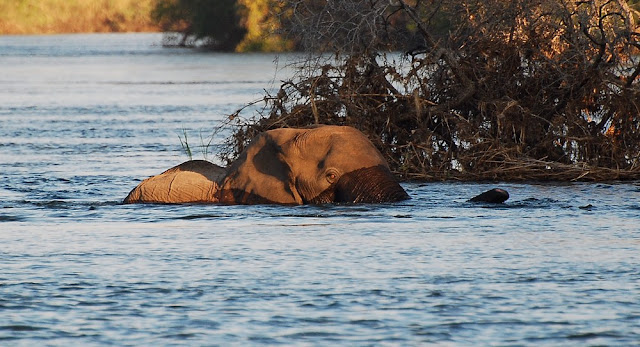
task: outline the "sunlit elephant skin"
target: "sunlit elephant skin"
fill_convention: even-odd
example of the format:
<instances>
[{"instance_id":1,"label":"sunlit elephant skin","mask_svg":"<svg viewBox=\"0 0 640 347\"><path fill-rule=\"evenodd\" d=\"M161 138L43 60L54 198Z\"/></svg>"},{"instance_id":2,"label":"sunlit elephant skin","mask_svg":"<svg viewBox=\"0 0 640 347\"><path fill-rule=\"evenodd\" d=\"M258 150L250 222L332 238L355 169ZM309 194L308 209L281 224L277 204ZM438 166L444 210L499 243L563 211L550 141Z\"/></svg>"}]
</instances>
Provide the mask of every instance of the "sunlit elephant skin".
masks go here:
<instances>
[{"instance_id":1,"label":"sunlit elephant skin","mask_svg":"<svg viewBox=\"0 0 640 347\"><path fill-rule=\"evenodd\" d=\"M124 201L126 203L202 203L217 202L218 181L224 177L225 173L225 169L221 167L204 160L192 160L181 164L166 171L161 174L147 178L131 191Z\"/></svg>"},{"instance_id":2,"label":"sunlit elephant skin","mask_svg":"<svg viewBox=\"0 0 640 347\"><path fill-rule=\"evenodd\" d=\"M189 161L143 181L125 197L124 203L211 203L234 204L277 204L290 205L336 203L377 203L401 201L410 198L392 175L384 158L363 133L353 128L345 126L320 126L306 129L276 129L265 132L256 137L238 159L225 169L203 160Z\"/></svg>"}]
</instances>

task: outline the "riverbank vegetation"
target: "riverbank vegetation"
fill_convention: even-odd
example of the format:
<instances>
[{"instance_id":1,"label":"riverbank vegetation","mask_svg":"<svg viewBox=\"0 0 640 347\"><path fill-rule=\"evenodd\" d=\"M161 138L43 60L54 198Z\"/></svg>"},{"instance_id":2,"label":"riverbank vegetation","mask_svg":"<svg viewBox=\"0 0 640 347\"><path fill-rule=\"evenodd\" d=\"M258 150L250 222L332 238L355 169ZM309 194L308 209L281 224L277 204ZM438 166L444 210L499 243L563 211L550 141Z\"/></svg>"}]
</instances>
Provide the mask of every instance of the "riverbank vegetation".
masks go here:
<instances>
[{"instance_id":1,"label":"riverbank vegetation","mask_svg":"<svg viewBox=\"0 0 640 347\"><path fill-rule=\"evenodd\" d=\"M34 0L0 0L0 34L42 34L92 32L126 32L159 31L158 27L151 17L151 13L157 0L50 0L46 1Z\"/></svg>"},{"instance_id":2,"label":"riverbank vegetation","mask_svg":"<svg viewBox=\"0 0 640 347\"><path fill-rule=\"evenodd\" d=\"M154 20L159 23L165 33L164 46L174 46L193 47L197 46L219 51L256 52L275 52L294 50L293 40L286 40L280 35L281 23L276 15L281 7L281 2L270 0L157 0L157 4L152 13Z\"/></svg>"},{"instance_id":3,"label":"riverbank vegetation","mask_svg":"<svg viewBox=\"0 0 640 347\"><path fill-rule=\"evenodd\" d=\"M284 83L278 93L264 97L265 107L259 115L246 115L241 111L230 116L228 124L234 131L223 157L234 158L258 132L277 127L302 127L320 123L351 125L365 132L386 157L394 171L405 179L442 180L593 180L640 179L640 34L633 9L623 0L566 1L562 0L531 0L347 1L289 1L279 12L288 34L298 38L308 51L331 53L330 59L325 55L311 56L301 63L298 76ZM388 53L400 49L407 54Z\"/></svg>"}]
</instances>

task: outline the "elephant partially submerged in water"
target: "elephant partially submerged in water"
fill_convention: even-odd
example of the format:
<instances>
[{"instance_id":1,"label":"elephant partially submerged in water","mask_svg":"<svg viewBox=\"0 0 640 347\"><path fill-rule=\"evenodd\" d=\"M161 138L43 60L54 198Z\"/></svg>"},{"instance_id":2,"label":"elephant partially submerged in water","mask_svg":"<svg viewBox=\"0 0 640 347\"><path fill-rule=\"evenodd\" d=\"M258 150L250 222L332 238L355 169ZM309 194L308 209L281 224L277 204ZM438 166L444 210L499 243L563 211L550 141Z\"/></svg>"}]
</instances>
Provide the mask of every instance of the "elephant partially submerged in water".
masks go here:
<instances>
[{"instance_id":1,"label":"elephant partially submerged in water","mask_svg":"<svg viewBox=\"0 0 640 347\"><path fill-rule=\"evenodd\" d=\"M384 158L368 139L358 130L345 126L320 126L306 129L296 129L286 128L267 131L257 136L235 162L226 169L203 160L189 161L170 169L159 175L146 179L130 192L124 203L146 202L151 203L188 203L193 202L235 204L287 204L291 205L340 202L368 202L372 203L404 200L410 198L392 175Z\"/></svg>"},{"instance_id":2,"label":"elephant partially submerged in water","mask_svg":"<svg viewBox=\"0 0 640 347\"><path fill-rule=\"evenodd\" d=\"M282 204L289 205L335 203L372 203L393 202L409 199L408 195L395 179L382 155L364 134L354 128L346 126L319 126L305 129L284 128L267 131L256 137L242 154L227 169L203 160L187 161L160 174L146 179L130 192L123 203L212 203L235 204Z\"/></svg>"}]
</instances>

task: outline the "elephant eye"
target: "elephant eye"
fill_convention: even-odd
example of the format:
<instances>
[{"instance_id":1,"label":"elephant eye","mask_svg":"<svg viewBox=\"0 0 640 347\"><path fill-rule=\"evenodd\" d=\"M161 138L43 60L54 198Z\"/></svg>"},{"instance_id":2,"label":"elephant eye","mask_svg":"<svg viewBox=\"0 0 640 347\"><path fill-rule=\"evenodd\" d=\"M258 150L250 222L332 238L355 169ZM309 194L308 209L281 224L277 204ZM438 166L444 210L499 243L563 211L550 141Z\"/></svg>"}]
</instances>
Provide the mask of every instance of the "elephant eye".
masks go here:
<instances>
[{"instance_id":1,"label":"elephant eye","mask_svg":"<svg viewBox=\"0 0 640 347\"><path fill-rule=\"evenodd\" d=\"M326 178L329 183L334 183L337 179L338 175L334 172L329 172L326 174Z\"/></svg>"}]
</instances>

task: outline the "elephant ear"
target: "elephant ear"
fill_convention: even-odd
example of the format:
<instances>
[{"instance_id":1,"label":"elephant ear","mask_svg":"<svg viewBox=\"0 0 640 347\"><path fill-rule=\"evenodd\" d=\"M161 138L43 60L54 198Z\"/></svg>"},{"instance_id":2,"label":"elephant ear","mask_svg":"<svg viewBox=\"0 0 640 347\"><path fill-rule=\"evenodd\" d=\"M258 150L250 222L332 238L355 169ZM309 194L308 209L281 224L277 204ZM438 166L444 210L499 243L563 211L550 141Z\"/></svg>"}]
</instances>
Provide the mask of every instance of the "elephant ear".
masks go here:
<instances>
[{"instance_id":1,"label":"elephant ear","mask_svg":"<svg viewBox=\"0 0 640 347\"><path fill-rule=\"evenodd\" d=\"M259 204L302 204L302 200L294 186L294 181L290 166L287 161L286 155L283 151L283 145L294 137L301 130L293 129L277 129L262 133L252 141L247 148L227 170L227 176L221 186L219 197L220 202L224 203Z\"/></svg>"},{"instance_id":2,"label":"elephant ear","mask_svg":"<svg viewBox=\"0 0 640 347\"><path fill-rule=\"evenodd\" d=\"M146 179L130 192L123 203L192 203L197 202L202 203L217 202L218 181L224 177L225 169L204 160L192 160L179 165L168 170L158 175Z\"/></svg>"}]
</instances>

